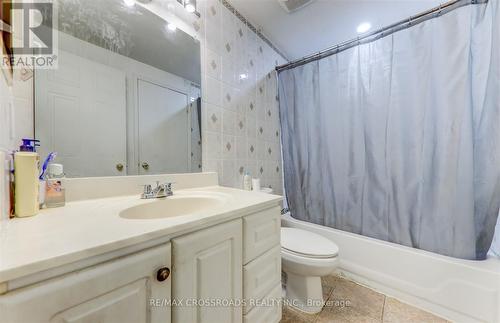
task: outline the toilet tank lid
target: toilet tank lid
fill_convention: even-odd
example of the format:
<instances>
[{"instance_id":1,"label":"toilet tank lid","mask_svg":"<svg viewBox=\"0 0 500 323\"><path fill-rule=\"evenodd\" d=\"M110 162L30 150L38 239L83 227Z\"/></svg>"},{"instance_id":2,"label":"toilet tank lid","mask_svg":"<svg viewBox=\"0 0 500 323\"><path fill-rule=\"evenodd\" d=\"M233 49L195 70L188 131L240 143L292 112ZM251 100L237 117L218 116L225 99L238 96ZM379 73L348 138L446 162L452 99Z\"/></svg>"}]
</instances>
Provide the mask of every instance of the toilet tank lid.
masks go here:
<instances>
[{"instance_id":1,"label":"toilet tank lid","mask_svg":"<svg viewBox=\"0 0 500 323\"><path fill-rule=\"evenodd\" d=\"M281 246L285 249L306 256L325 258L323 257L334 257L338 255L339 249L335 243L328 239L318 234L308 231L300 229L283 227L281 230Z\"/></svg>"}]
</instances>

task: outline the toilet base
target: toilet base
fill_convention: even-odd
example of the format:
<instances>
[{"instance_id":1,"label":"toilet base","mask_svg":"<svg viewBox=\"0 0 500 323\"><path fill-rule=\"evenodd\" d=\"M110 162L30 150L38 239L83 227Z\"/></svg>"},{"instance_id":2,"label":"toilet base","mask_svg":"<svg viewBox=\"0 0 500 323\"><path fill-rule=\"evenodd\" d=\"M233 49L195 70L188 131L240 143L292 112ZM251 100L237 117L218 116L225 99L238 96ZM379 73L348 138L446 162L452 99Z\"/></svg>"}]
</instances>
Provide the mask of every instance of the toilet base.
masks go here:
<instances>
[{"instance_id":1,"label":"toilet base","mask_svg":"<svg viewBox=\"0 0 500 323\"><path fill-rule=\"evenodd\" d=\"M287 272L286 291L286 297L287 305L298 309L304 312L311 314L319 313L322 309L324 304L321 280L321 277L315 276L306 276L298 275L293 273Z\"/></svg>"}]
</instances>

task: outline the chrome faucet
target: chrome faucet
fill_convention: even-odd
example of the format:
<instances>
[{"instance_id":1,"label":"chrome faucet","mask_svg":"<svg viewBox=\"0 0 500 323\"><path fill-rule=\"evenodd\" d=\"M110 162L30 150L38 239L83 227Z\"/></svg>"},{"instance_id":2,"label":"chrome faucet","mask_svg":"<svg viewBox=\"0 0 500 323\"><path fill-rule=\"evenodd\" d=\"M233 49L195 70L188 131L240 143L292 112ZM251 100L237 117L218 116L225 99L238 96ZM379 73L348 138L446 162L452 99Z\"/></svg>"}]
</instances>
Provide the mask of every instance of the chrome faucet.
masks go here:
<instances>
[{"instance_id":1,"label":"chrome faucet","mask_svg":"<svg viewBox=\"0 0 500 323\"><path fill-rule=\"evenodd\" d=\"M169 182L161 184L160 183L159 181L156 181L156 187L153 189L151 185L149 184L144 185L143 193L141 195L141 199L145 199L164 198L173 195L172 186L173 183Z\"/></svg>"}]
</instances>

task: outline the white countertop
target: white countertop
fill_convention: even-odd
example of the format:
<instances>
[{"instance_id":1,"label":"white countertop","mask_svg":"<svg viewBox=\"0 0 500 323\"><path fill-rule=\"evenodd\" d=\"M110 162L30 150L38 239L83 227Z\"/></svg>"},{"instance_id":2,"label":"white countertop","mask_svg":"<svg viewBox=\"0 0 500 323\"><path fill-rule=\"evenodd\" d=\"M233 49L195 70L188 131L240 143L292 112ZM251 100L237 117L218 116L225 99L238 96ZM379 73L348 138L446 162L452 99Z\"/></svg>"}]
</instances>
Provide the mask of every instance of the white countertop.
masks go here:
<instances>
[{"instance_id":1,"label":"white countertop","mask_svg":"<svg viewBox=\"0 0 500 323\"><path fill-rule=\"evenodd\" d=\"M141 200L137 194L133 195L69 202L62 208L44 209L37 215L29 218L17 218L3 222L0 231L0 283L112 251L162 237L172 237L217 223L233 219L252 212L279 205L282 199L280 196L234 189L217 186L187 189L175 191L175 196L195 194L213 194L226 197L223 205L211 209L182 216L154 219L126 219L119 216L120 212L130 207L147 203L153 203L158 200Z\"/></svg>"}]
</instances>

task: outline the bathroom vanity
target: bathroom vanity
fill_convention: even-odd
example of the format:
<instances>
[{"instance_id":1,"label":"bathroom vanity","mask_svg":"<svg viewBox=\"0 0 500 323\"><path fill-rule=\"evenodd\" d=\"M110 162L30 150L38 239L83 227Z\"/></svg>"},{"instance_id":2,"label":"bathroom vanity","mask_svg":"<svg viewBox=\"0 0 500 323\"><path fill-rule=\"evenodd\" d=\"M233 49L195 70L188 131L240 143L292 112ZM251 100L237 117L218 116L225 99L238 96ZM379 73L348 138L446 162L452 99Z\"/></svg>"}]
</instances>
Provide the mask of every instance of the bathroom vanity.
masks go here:
<instances>
[{"instance_id":1,"label":"bathroom vanity","mask_svg":"<svg viewBox=\"0 0 500 323\"><path fill-rule=\"evenodd\" d=\"M281 320L280 196L219 187L215 173L188 174L75 179L67 180L68 200L66 207L44 210L36 217L12 220L0 230L0 310L2 322L276 322ZM177 182L173 196L164 199L140 200L140 184L157 181Z\"/></svg>"}]
</instances>

